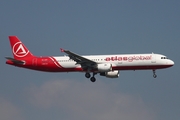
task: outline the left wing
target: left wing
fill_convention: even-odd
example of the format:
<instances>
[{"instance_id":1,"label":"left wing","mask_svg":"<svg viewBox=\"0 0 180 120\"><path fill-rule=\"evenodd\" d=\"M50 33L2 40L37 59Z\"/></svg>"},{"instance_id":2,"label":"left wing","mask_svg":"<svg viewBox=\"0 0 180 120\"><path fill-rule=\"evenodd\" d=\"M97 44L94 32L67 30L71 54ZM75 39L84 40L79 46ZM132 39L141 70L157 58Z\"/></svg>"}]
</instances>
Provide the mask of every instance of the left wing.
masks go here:
<instances>
[{"instance_id":1,"label":"left wing","mask_svg":"<svg viewBox=\"0 0 180 120\"><path fill-rule=\"evenodd\" d=\"M80 64L83 68L86 67L91 68L95 68L92 66L99 64L91 60L81 56L68 50L65 50L61 48L61 50L60 48L61 52L66 52L64 53L68 54L69 58L77 62L76 63L76 64Z\"/></svg>"}]
</instances>

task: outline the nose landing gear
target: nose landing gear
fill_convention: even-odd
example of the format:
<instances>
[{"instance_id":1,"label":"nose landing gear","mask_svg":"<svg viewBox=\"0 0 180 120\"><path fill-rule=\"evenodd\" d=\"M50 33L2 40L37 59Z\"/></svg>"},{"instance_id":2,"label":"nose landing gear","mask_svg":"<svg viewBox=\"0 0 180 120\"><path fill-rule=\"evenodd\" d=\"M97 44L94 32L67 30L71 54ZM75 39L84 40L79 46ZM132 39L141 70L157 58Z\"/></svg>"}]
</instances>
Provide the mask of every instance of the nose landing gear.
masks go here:
<instances>
[{"instance_id":1,"label":"nose landing gear","mask_svg":"<svg viewBox=\"0 0 180 120\"><path fill-rule=\"evenodd\" d=\"M156 78L157 77L156 72L157 71L153 70L153 77Z\"/></svg>"}]
</instances>

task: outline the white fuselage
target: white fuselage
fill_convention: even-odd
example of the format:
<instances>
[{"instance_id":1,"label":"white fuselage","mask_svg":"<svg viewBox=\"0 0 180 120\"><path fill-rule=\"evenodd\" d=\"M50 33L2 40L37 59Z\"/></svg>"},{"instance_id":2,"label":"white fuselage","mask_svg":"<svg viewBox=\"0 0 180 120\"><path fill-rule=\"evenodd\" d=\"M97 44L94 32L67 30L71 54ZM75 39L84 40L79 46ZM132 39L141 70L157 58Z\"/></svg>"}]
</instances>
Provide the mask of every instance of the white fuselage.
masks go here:
<instances>
[{"instance_id":1,"label":"white fuselage","mask_svg":"<svg viewBox=\"0 0 180 120\"><path fill-rule=\"evenodd\" d=\"M99 73L101 76L105 76L111 78L115 78L119 77L119 70L153 70L153 77L156 78L155 70L158 69L166 68L170 67L174 65L174 62L166 57L166 56L159 54L126 54L104 55L96 55L82 56L72 52L68 50L65 50L61 48L60 50L68 55L69 56L59 56L61 57L48 56L44 57L34 56L27 48L18 38L17 36L9 36L10 43L12 51L14 58L8 57L6 57L7 61L6 60L6 64L12 65L24 68L35 70L49 72L86 72L85 75L86 78L91 78L89 79L93 82L97 81L96 80L94 76ZM92 77L90 74L92 71Z\"/></svg>"},{"instance_id":2,"label":"white fuselage","mask_svg":"<svg viewBox=\"0 0 180 120\"><path fill-rule=\"evenodd\" d=\"M167 66L172 65L175 63L171 60L169 58L168 60L166 56L159 54L155 54L151 53L153 54L131 54L113 55L98 55L86 56L82 56L84 57L91 60L96 62L99 63L109 63L113 65L111 66L118 69L120 67L124 68L125 67L133 67L150 66L165 66L163 67ZM61 57L54 57L63 68L75 68L82 67L78 64L76 64L76 62L68 58L70 57L67 56L63 56ZM161 69L159 68L157 67L157 69ZM119 70L121 70L120 68Z\"/></svg>"}]
</instances>

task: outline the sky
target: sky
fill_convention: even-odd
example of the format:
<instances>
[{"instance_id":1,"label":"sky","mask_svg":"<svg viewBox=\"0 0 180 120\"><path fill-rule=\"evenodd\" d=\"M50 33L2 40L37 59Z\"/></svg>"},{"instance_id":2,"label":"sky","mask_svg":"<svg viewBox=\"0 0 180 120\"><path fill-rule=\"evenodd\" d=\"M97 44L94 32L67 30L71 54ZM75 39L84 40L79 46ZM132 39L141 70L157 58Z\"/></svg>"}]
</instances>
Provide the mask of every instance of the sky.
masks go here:
<instances>
[{"instance_id":1,"label":"sky","mask_svg":"<svg viewBox=\"0 0 180 120\"><path fill-rule=\"evenodd\" d=\"M18 0L14 1L2 0L0 6L0 67L0 119L3 120L68 120L120 120L118 119L127 120L179 120L180 116L180 86L179 61L180 57L179 53L180 37L179 31L180 31L180 0L135 0L75 0L35 0ZM165 55L176 63L170 68L156 71L158 76L155 80L151 70L143 71L120 71L120 78L111 79L96 75L97 80L94 84L84 77L84 73L49 73L23 69L5 64L5 56L12 56L8 36L11 35L17 35L33 54L39 56L60 56L65 54L60 52L59 48L68 49L81 55L115 54L144 53L157 53Z\"/></svg>"}]
</instances>

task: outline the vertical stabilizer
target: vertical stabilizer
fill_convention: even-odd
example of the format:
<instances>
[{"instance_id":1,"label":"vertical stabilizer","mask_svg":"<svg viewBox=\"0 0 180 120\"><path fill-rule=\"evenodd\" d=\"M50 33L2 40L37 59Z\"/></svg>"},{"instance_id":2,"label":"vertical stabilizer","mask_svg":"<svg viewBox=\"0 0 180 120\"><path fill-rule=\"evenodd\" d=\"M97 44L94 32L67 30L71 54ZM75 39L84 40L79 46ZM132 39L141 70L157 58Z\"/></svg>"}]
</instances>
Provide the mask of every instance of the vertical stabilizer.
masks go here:
<instances>
[{"instance_id":1,"label":"vertical stabilizer","mask_svg":"<svg viewBox=\"0 0 180 120\"><path fill-rule=\"evenodd\" d=\"M9 36L9 38L11 46L12 52L14 56L15 59L19 59L19 60L29 57L33 57L33 55L27 48L18 38L17 36Z\"/></svg>"}]
</instances>

